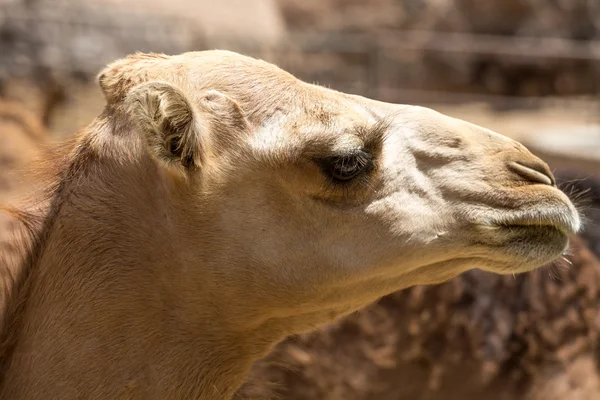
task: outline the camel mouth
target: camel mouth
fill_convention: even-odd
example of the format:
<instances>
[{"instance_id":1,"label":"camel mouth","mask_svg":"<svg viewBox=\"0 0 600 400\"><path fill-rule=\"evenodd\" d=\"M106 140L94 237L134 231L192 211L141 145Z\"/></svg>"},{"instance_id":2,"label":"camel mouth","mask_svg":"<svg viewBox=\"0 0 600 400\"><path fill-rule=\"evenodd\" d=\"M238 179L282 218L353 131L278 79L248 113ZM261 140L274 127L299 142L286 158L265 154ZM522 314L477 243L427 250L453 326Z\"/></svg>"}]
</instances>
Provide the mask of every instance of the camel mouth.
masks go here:
<instances>
[{"instance_id":1,"label":"camel mouth","mask_svg":"<svg viewBox=\"0 0 600 400\"><path fill-rule=\"evenodd\" d=\"M555 256L560 256L564 251L568 245L568 238L579 231L581 226L580 220L577 213L568 213L555 211L546 215L538 213L532 215L533 219L527 216L501 222L495 225L501 239L508 248L516 247L528 249L534 254L546 251L548 256L555 252Z\"/></svg>"},{"instance_id":2,"label":"camel mouth","mask_svg":"<svg viewBox=\"0 0 600 400\"><path fill-rule=\"evenodd\" d=\"M530 225L517 223L493 226L493 235L481 239L478 243L486 247L486 257L491 263L489 268L483 268L501 274L508 273L519 273L528 272L553 262L564 255L569 246L569 230L555 225L545 224Z\"/></svg>"},{"instance_id":3,"label":"camel mouth","mask_svg":"<svg viewBox=\"0 0 600 400\"><path fill-rule=\"evenodd\" d=\"M579 231L581 227L580 216L570 202L560 206L546 207L539 205L534 209L515 212L511 215L505 216L493 221L489 221L478 232L477 243L485 246L488 250L489 259L495 260L503 264L502 268L494 268L495 272L517 273L526 272L551 263L563 255L569 246L569 237Z\"/></svg>"},{"instance_id":4,"label":"camel mouth","mask_svg":"<svg viewBox=\"0 0 600 400\"><path fill-rule=\"evenodd\" d=\"M582 218L573 204L563 192L555 188L551 188L551 198L547 192L543 193L538 202L514 209L510 211L503 211L493 213L491 218L487 219L487 223L492 227L496 228L504 232L526 232L532 234L550 232L568 236L578 233L581 229L582 225Z\"/></svg>"}]
</instances>

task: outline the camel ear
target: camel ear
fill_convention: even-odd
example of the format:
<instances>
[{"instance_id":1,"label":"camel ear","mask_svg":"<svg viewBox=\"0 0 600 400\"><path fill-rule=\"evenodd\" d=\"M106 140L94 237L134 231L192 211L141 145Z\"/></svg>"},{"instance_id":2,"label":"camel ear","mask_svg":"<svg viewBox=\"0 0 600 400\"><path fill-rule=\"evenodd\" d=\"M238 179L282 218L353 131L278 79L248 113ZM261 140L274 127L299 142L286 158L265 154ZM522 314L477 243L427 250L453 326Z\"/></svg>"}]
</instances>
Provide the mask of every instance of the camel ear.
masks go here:
<instances>
[{"instance_id":1,"label":"camel ear","mask_svg":"<svg viewBox=\"0 0 600 400\"><path fill-rule=\"evenodd\" d=\"M170 57L163 54L137 52L115 61L106 66L97 77L97 82L108 104L119 104L134 87L144 82L148 82L155 79L151 78L156 75L156 69L161 70L161 64L167 61Z\"/></svg>"},{"instance_id":2,"label":"camel ear","mask_svg":"<svg viewBox=\"0 0 600 400\"><path fill-rule=\"evenodd\" d=\"M189 170L200 167L202 159L202 132L204 128L193 107L183 92L179 89L167 83L154 81L141 84L133 88L125 98L125 106L128 113L139 126L146 138L150 153L158 160L172 166Z\"/></svg>"}]
</instances>

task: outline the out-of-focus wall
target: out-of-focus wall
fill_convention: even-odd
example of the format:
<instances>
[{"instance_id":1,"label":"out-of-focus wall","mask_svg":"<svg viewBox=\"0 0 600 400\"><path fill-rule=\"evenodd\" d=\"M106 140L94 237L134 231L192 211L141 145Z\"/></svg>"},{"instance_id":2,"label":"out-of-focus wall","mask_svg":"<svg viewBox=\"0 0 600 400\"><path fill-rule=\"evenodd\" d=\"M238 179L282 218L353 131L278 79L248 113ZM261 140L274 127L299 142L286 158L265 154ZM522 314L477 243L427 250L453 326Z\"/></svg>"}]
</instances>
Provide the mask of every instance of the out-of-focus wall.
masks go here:
<instances>
[{"instance_id":1,"label":"out-of-focus wall","mask_svg":"<svg viewBox=\"0 0 600 400\"><path fill-rule=\"evenodd\" d=\"M41 114L53 132L61 136L70 134L90 122L101 109L104 102L93 80L102 67L112 61L137 51L176 54L188 51L225 48L271 59L274 49L281 47L286 40L287 28L276 0L172 0L168 1L152 0L0 0L0 95L26 103L30 109Z\"/></svg>"},{"instance_id":2,"label":"out-of-focus wall","mask_svg":"<svg viewBox=\"0 0 600 400\"><path fill-rule=\"evenodd\" d=\"M171 0L167 2L156 0L93 0L2 0L0 4L0 76L35 74L41 69L50 69L55 73L71 74L81 77L94 76L105 63L136 51L149 51L175 54L187 51L227 46L248 47L255 49L268 49L279 44L285 38L286 27L275 0L222 0L218 1L200 0Z\"/></svg>"}]
</instances>

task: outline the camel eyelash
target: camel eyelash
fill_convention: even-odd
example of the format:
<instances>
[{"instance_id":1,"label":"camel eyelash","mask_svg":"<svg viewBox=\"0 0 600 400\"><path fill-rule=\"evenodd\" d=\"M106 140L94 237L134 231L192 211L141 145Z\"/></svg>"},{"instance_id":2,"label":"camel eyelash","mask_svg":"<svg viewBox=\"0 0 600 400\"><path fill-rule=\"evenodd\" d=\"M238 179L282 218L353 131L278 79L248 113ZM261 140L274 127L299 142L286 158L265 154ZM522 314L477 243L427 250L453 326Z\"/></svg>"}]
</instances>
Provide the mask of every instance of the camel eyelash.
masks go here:
<instances>
[{"instance_id":1,"label":"camel eyelash","mask_svg":"<svg viewBox=\"0 0 600 400\"><path fill-rule=\"evenodd\" d=\"M322 158L315 161L321 170L331 183L344 185L353 182L359 178L363 177L374 169L374 157L369 153L363 150L357 150L351 153L340 155L335 155Z\"/></svg>"}]
</instances>

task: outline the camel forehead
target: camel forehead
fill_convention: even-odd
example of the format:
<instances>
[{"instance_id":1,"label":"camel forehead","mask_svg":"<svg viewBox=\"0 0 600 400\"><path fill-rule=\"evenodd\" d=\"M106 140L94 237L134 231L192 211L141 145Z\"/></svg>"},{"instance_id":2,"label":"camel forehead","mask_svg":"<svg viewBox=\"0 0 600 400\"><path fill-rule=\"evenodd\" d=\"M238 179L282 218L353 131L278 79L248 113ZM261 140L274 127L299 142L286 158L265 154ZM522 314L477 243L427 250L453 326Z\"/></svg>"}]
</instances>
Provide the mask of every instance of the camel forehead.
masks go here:
<instances>
[{"instance_id":1,"label":"camel forehead","mask_svg":"<svg viewBox=\"0 0 600 400\"><path fill-rule=\"evenodd\" d=\"M374 137L378 125L375 119L353 110L351 106L346 106L345 111L343 106L338 105L328 108L329 104L325 104L321 107L313 104L312 107L302 107L292 114L283 109L277 110L257 126L251 138L251 143L255 149L270 150L282 149L287 150L305 148L309 146L313 151L318 152L351 149L362 147Z\"/></svg>"},{"instance_id":2,"label":"camel forehead","mask_svg":"<svg viewBox=\"0 0 600 400\"><path fill-rule=\"evenodd\" d=\"M192 85L203 88L219 90L229 95L248 111L262 111L261 115L267 119L278 112L297 120L308 119L304 122L318 123L326 126L339 124L346 120L349 124L374 119L369 111L358 101L345 94L304 82L273 64L228 51L215 50L211 51L189 52L172 58L180 64L186 72L184 78Z\"/></svg>"},{"instance_id":3,"label":"camel forehead","mask_svg":"<svg viewBox=\"0 0 600 400\"><path fill-rule=\"evenodd\" d=\"M207 50L205 51L194 51L168 57L168 59L183 63L194 64L196 68L210 70L214 70L215 66L227 68L233 68L241 72L245 72L251 74L270 71L279 73L283 75L291 75L273 64L265 61L241 54L225 50Z\"/></svg>"},{"instance_id":4,"label":"camel forehead","mask_svg":"<svg viewBox=\"0 0 600 400\"><path fill-rule=\"evenodd\" d=\"M215 51L188 52L169 58L158 67L170 75L175 75L175 78L181 80L183 84L192 85L202 89L215 89L234 95L238 101L245 101L244 96L281 97L288 97L283 89L300 94L308 91L305 84L287 72L272 64L243 55L226 51L213 50Z\"/></svg>"}]
</instances>

